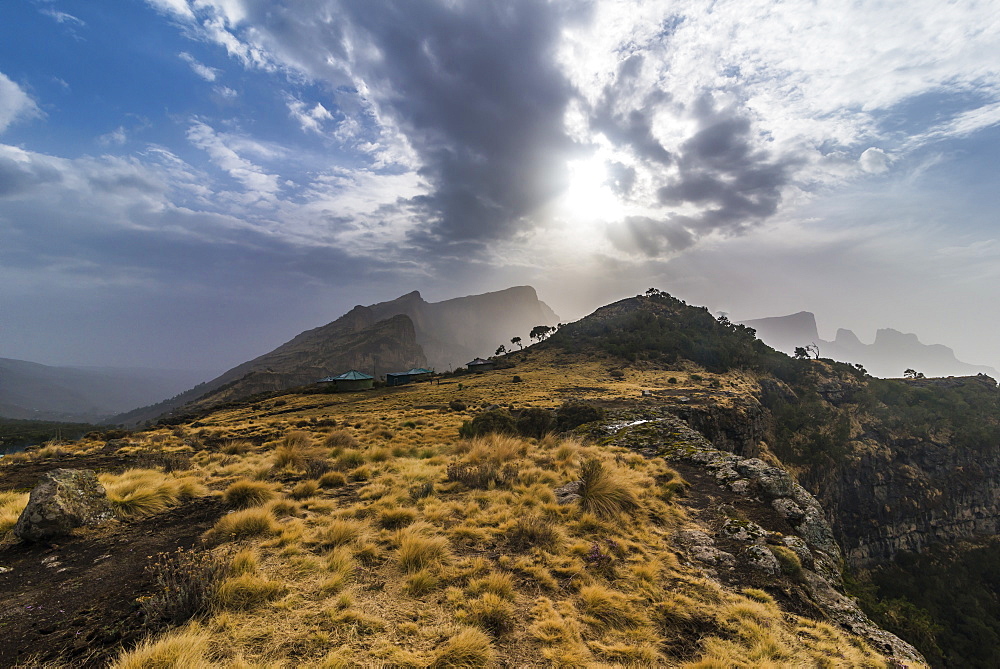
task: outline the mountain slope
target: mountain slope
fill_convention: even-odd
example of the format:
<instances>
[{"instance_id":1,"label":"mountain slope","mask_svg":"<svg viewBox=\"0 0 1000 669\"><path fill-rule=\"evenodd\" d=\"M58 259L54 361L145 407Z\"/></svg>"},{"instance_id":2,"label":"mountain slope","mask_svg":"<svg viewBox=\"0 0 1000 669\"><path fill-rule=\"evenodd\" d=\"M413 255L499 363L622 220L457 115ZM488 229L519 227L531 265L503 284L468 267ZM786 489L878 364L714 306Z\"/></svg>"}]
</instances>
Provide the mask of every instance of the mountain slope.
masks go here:
<instances>
[{"instance_id":1,"label":"mountain slope","mask_svg":"<svg viewBox=\"0 0 1000 669\"><path fill-rule=\"evenodd\" d=\"M416 340L412 321L403 314L378 321L370 308L358 306L334 322L302 333L272 351L231 369L216 378L157 405L116 417L113 422L129 424L142 422L183 406L189 409L198 409L263 392L277 391L312 383L322 378L354 369L371 373L425 366L426 360Z\"/></svg>"},{"instance_id":2,"label":"mountain slope","mask_svg":"<svg viewBox=\"0 0 1000 669\"><path fill-rule=\"evenodd\" d=\"M906 334L890 328L878 329L873 344L865 344L850 330L839 328L833 341L822 340L819 336L814 313L803 311L792 315L743 321L743 324L756 330L759 338L780 351L792 354L795 348L814 343L819 346L821 357L863 365L871 374L881 377L901 377L905 369L912 368L928 376L969 375L983 373L996 377L1000 375L993 367L965 363L957 359L952 349L938 344L927 345L920 342L916 334Z\"/></svg>"},{"instance_id":3,"label":"mountain slope","mask_svg":"<svg viewBox=\"0 0 1000 669\"><path fill-rule=\"evenodd\" d=\"M23 419L96 422L111 415L153 402L182 390L204 376L200 372L144 369L55 367L32 362L4 358L0 358L0 416Z\"/></svg>"}]
</instances>

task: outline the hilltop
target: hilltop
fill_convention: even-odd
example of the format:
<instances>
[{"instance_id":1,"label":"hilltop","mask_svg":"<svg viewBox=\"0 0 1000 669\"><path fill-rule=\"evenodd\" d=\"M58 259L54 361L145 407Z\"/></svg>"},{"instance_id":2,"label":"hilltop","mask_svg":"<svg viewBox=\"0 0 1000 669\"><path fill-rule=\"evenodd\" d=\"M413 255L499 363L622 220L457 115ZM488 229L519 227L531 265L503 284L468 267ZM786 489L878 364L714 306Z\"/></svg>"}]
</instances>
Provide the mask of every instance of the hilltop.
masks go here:
<instances>
[{"instance_id":1,"label":"hilltop","mask_svg":"<svg viewBox=\"0 0 1000 669\"><path fill-rule=\"evenodd\" d=\"M922 666L920 652L876 623L888 624L939 662L990 667L990 646L962 646L959 622L946 637L940 612L903 599L882 571L892 560L936 541L973 540L996 529L1000 415L996 383L986 377L908 382L873 379L856 367L825 360L794 360L756 340L752 331L656 291L610 305L521 351L501 357L489 373L441 376L431 383L340 394L288 393L210 408L187 420L120 437L96 435L4 460L0 486L12 492L0 500L8 528L38 475L55 467L90 467L100 471L120 520L67 537L54 548L18 544L9 537L0 546L1 619L9 631L3 657L98 666L134 648L119 666L139 666L155 653L195 667L284 662L298 666L535 666L566 665L747 666ZM186 578L183 564L146 558L181 547L211 568L215 585L185 608L165 597L164 578ZM113 555L122 579L108 581L100 556ZM978 549L952 558L984 562ZM848 588L868 606L868 616L847 596ZM996 623L976 607L977 625ZM25 609L42 599L59 609ZM84 630L87 645L74 644L74 630Z\"/></svg>"}]
</instances>

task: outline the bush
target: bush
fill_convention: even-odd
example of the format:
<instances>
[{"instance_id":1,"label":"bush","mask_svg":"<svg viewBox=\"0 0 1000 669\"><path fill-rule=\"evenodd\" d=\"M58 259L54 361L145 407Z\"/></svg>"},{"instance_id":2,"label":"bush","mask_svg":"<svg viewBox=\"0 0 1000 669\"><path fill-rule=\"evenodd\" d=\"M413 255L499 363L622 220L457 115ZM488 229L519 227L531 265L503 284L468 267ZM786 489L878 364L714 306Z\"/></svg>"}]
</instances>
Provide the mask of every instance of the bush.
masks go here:
<instances>
[{"instance_id":1,"label":"bush","mask_svg":"<svg viewBox=\"0 0 1000 669\"><path fill-rule=\"evenodd\" d=\"M457 400L451 400L449 403L449 408L453 411L461 412L467 410L467 406L464 402Z\"/></svg>"},{"instance_id":2,"label":"bush","mask_svg":"<svg viewBox=\"0 0 1000 669\"><path fill-rule=\"evenodd\" d=\"M517 431L514 417L505 409L494 409L478 414L471 422L466 421L460 429L460 435L464 438L470 438L493 433L508 434L515 435Z\"/></svg>"},{"instance_id":3,"label":"bush","mask_svg":"<svg viewBox=\"0 0 1000 669\"><path fill-rule=\"evenodd\" d=\"M528 408L520 411L516 421L516 429L518 434L525 437L541 438L555 427L556 418L550 411L539 408Z\"/></svg>"},{"instance_id":4,"label":"bush","mask_svg":"<svg viewBox=\"0 0 1000 669\"><path fill-rule=\"evenodd\" d=\"M226 572L226 567L223 562L211 553L188 551L179 548L175 553L160 553L146 570L154 579L156 586L154 594L139 600L147 623L179 624L197 615L207 612L217 589Z\"/></svg>"},{"instance_id":5,"label":"bush","mask_svg":"<svg viewBox=\"0 0 1000 669\"><path fill-rule=\"evenodd\" d=\"M263 482L252 481L245 479L240 479L229 485L223 494L224 501L227 505L237 509L244 509L264 505L274 497L275 493L269 485Z\"/></svg>"},{"instance_id":6,"label":"bush","mask_svg":"<svg viewBox=\"0 0 1000 669\"><path fill-rule=\"evenodd\" d=\"M581 497L580 503L583 508L600 516L608 516L623 512L630 511L638 507L638 498L630 483L619 474L608 468L594 457L585 461L581 466L581 479L583 483L579 492Z\"/></svg>"},{"instance_id":7,"label":"bush","mask_svg":"<svg viewBox=\"0 0 1000 669\"><path fill-rule=\"evenodd\" d=\"M578 402L566 402L556 410L556 424L559 431L569 431L581 425L595 421L602 420L605 414L604 410L598 407L584 403Z\"/></svg>"}]
</instances>

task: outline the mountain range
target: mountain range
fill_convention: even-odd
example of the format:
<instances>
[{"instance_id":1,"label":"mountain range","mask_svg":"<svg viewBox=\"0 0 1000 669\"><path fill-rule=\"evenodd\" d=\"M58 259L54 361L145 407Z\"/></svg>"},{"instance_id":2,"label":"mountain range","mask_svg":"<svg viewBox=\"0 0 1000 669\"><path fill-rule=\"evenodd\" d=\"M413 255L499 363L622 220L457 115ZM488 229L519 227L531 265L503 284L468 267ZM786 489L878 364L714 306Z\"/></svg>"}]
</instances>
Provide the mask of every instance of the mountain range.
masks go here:
<instances>
[{"instance_id":1,"label":"mountain range","mask_svg":"<svg viewBox=\"0 0 1000 669\"><path fill-rule=\"evenodd\" d=\"M760 339L777 350L790 354L794 353L795 348L814 344L818 345L820 357L860 364L872 375L885 378L901 377L906 369L912 369L929 377L971 375L983 373L996 378L1000 375L996 369L988 366L970 364L957 359L952 348L938 344L922 344L915 334L903 333L890 328L879 329L872 344L864 344L852 330L839 328L833 341L820 339L814 313L803 311L791 315L742 321L743 325L753 328Z\"/></svg>"},{"instance_id":2,"label":"mountain range","mask_svg":"<svg viewBox=\"0 0 1000 669\"><path fill-rule=\"evenodd\" d=\"M219 376L158 404L133 410L115 417L111 422L134 426L179 408L202 409L263 392L284 390L354 369L378 376L388 372L428 366L441 370L453 369L476 357L491 355L499 345L518 335L525 338L535 325L554 325L559 317L539 299L533 287L521 286L429 304L416 290L394 300L367 306L359 305L335 321L302 333L272 351L231 369Z\"/></svg>"}]
</instances>

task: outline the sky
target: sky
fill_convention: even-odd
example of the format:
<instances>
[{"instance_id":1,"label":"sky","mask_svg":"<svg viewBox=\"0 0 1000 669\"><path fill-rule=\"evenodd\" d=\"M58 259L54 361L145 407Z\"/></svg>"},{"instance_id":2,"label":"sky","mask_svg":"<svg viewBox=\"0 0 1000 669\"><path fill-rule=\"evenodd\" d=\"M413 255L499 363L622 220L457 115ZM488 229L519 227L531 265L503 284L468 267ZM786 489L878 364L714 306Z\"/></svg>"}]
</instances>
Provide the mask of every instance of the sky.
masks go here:
<instances>
[{"instance_id":1,"label":"sky","mask_svg":"<svg viewBox=\"0 0 1000 669\"><path fill-rule=\"evenodd\" d=\"M528 284L567 322L603 304L655 287L735 320L813 311L827 340L842 326L870 343L877 328L890 327L953 347L961 360L1000 368L1000 231L1000 1L879 1L417 0L6 0L0 4L0 356L53 364L163 367L222 371L361 305L419 290L430 301Z\"/></svg>"}]
</instances>

